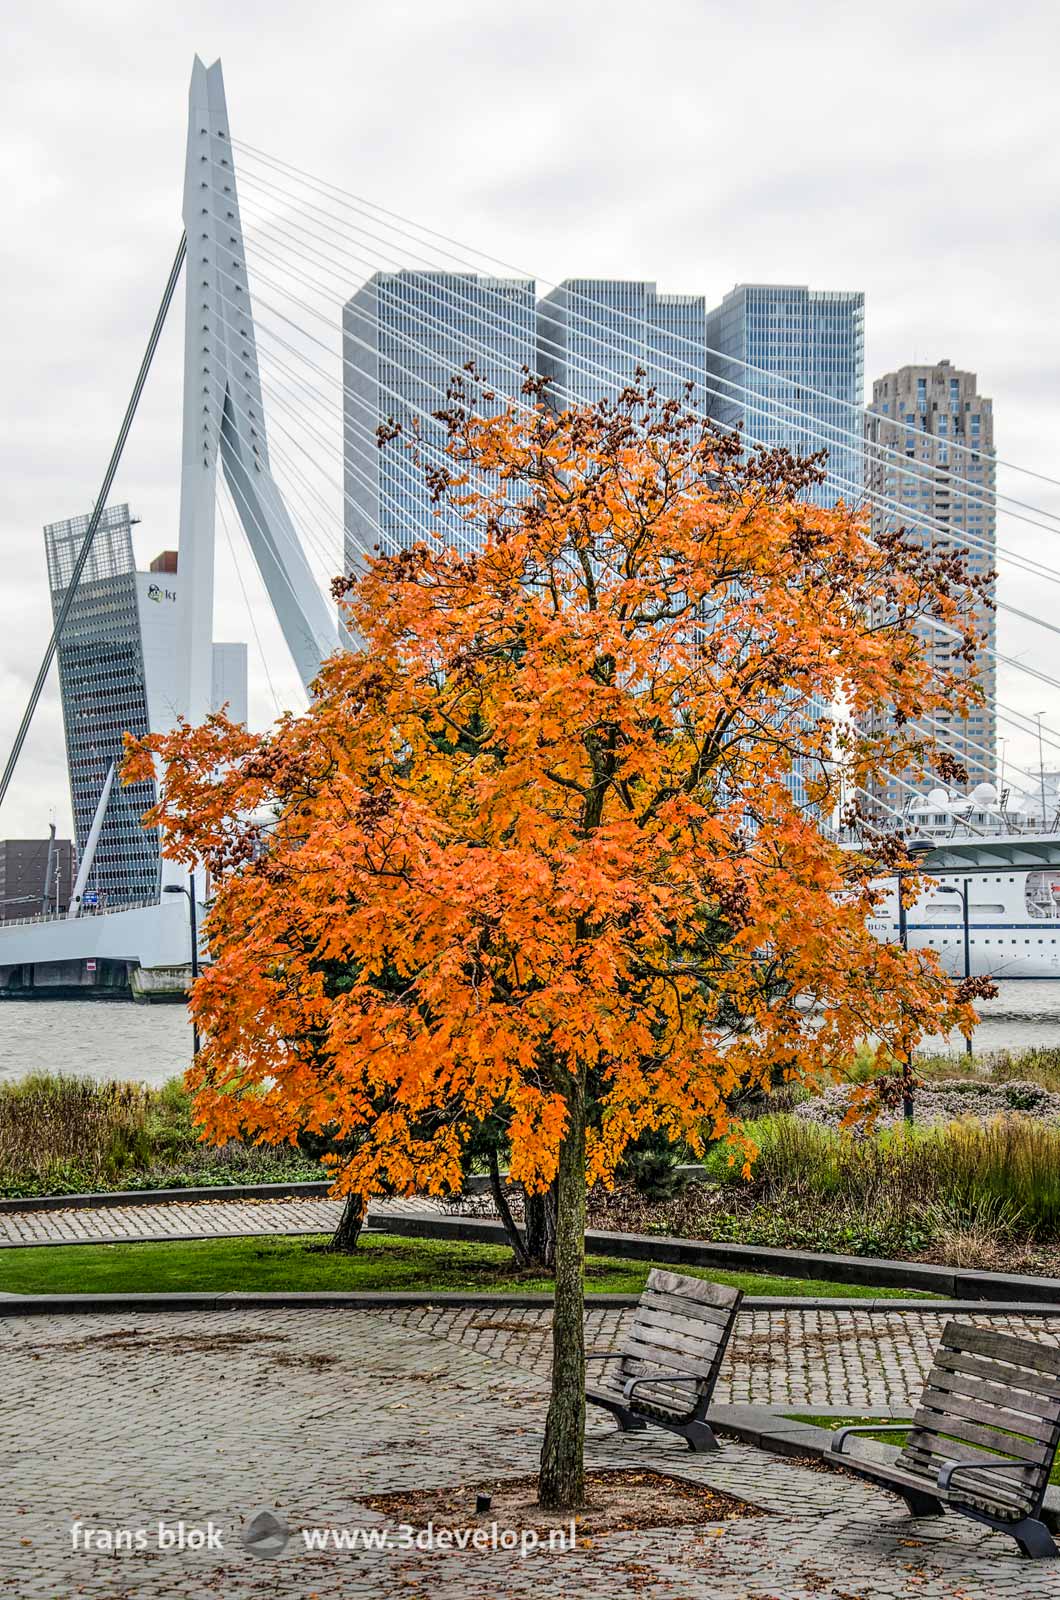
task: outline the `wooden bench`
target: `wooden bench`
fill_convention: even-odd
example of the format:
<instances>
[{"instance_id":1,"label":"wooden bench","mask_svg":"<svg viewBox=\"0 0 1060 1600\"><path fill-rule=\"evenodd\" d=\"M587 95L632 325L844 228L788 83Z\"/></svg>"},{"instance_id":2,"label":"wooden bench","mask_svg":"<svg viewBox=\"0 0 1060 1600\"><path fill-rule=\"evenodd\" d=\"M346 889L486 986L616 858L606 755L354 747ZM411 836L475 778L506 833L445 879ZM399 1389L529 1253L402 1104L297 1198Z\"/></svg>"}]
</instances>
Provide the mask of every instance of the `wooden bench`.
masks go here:
<instances>
[{"instance_id":1,"label":"wooden bench","mask_svg":"<svg viewBox=\"0 0 1060 1600\"><path fill-rule=\"evenodd\" d=\"M609 1364L596 1388L586 1388L586 1401L611 1411L623 1431L642 1430L650 1423L684 1437L692 1451L716 1450L719 1445L705 1417L743 1293L702 1279L651 1269L630 1329L619 1350L586 1354L587 1363Z\"/></svg>"},{"instance_id":2,"label":"wooden bench","mask_svg":"<svg viewBox=\"0 0 1060 1600\"><path fill-rule=\"evenodd\" d=\"M1026 1557L1056 1557L1060 1553L1040 1515L1060 1436L1060 1348L951 1320L945 1329L907 1440L892 1466L846 1455L844 1446L852 1434L888 1431L887 1423L839 1429L826 1459L838 1462L857 1476L891 1489L903 1498L914 1516L936 1516L949 1509L1012 1535Z\"/></svg>"}]
</instances>

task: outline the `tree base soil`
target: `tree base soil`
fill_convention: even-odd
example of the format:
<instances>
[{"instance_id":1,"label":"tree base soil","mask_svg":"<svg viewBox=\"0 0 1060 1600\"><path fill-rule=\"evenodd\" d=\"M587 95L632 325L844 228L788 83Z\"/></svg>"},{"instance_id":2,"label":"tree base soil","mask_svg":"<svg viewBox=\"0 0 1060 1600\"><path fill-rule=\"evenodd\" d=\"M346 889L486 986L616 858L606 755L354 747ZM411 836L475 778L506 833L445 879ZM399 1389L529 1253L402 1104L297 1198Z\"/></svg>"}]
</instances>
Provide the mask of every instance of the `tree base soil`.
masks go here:
<instances>
[{"instance_id":1,"label":"tree base soil","mask_svg":"<svg viewBox=\"0 0 1060 1600\"><path fill-rule=\"evenodd\" d=\"M617 1532L700 1523L714 1526L737 1519L756 1518L766 1514L759 1508L711 1487L653 1471L627 1469L590 1471L586 1475L586 1504L573 1514L578 1538L592 1538ZM543 1511L537 1503L538 1479L534 1474L510 1479L487 1478L454 1486L358 1497L358 1502L385 1516L390 1525L406 1524L418 1529L432 1522L435 1528L490 1528L491 1524L520 1531L528 1528L547 1536L549 1529L569 1529L572 1514L562 1511ZM490 1496L490 1509L476 1512L476 1497Z\"/></svg>"}]
</instances>

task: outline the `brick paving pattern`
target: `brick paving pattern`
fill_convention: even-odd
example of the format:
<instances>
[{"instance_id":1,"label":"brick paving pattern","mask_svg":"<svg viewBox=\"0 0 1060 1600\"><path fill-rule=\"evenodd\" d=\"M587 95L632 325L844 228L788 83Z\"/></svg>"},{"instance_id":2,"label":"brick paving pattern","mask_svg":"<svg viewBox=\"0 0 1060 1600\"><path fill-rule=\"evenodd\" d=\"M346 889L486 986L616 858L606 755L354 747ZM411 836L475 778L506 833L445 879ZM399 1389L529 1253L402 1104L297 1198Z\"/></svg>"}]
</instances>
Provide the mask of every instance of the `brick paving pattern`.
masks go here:
<instances>
[{"instance_id":1,"label":"brick paving pattern","mask_svg":"<svg viewBox=\"0 0 1060 1600\"><path fill-rule=\"evenodd\" d=\"M139 1205L0 1213L0 1244L25 1245L52 1243L102 1243L152 1241L184 1237L278 1235L333 1231L341 1212L343 1202L321 1197L188 1202L172 1201ZM438 1212L438 1203L427 1200L396 1200L373 1206L373 1220L381 1220L387 1215L412 1215Z\"/></svg>"},{"instance_id":2,"label":"brick paving pattern","mask_svg":"<svg viewBox=\"0 0 1060 1600\"><path fill-rule=\"evenodd\" d=\"M919 1396L944 1324L953 1314L922 1310L885 1313L790 1308L785 1310L745 1309L739 1315L715 1392L718 1404L752 1404L794 1409L846 1407L874 1412L901 1411ZM547 1308L414 1307L390 1309L380 1314L400 1326L457 1343L547 1380L549 1369L550 1314ZM1060 1317L1026 1317L961 1313L961 1319L1060 1347ZM587 1310L586 1341L588 1349L609 1350L617 1345L622 1322L631 1313L608 1308Z\"/></svg>"},{"instance_id":3,"label":"brick paving pattern","mask_svg":"<svg viewBox=\"0 0 1060 1600\"><path fill-rule=\"evenodd\" d=\"M920 1392L946 1314L925 1308L891 1313L825 1309L747 1310L741 1314L717 1391L718 1402L812 1408L817 1405L900 1411ZM171 1202L131 1207L0 1213L0 1241L10 1244L116 1242L215 1234L239 1235L325 1232L335 1226L341 1203L323 1197L287 1200ZM548 1377L548 1309L415 1308L385 1313L401 1327L422 1331L505 1361L542 1379ZM988 1316L970 1318L1021 1335L1060 1345L1060 1318ZM589 1348L611 1348L619 1329L619 1311L589 1311ZM391 1200L372 1207L375 1220L437 1208L433 1201Z\"/></svg>"},{"instance_id":4,"label":"brick paving pattern","mask_svg":"<svg viewBox=\"0 0 1060 1600\"><path fill-rule=\"evenodd\" d=\"M868 1486L730 1442L717 1456L693 1456L677 1441L655 1431L623 1436L594 1415L586 1449L591 1467L633 1465L679 1472L744 1498L772 1515L729 1523L720 1535L698 1526L605 1535L571 1553L370 1551L306 1552L302 1527L380 1528L382 1519L359 1504L359 1495L414 1486L466 1483L468 1491L535 1467L544 1410L544 1325L536 1312L496 1312L312 1311L33 1316L0 1322L0 1456L5 1486L0 1525L0 1595L17 1600L193 1600L216 1596L228 1600L385 1600L490 1600L527 1595L583 1600L625 1592L667 1600L906 1600L915 1595L932 1600L1060 1600L1060 1563L1027 1567L1011 1542L956 1517L914 1523L898 1502ZM95 1528L216 1525L224 1552L98 1554L72 1550L70 1524L77 1518ZM240 1523L263 1506L280 1512L294 1531L286 1551L273 1562L253 1558L238 1542ZM747 1361L767 1372L775 1353L744 1341L735 1351L733 1374ZM591 1311L590 1341L603 1346L617 1334L617 1316Z\"/></svg>"}]
</instances>

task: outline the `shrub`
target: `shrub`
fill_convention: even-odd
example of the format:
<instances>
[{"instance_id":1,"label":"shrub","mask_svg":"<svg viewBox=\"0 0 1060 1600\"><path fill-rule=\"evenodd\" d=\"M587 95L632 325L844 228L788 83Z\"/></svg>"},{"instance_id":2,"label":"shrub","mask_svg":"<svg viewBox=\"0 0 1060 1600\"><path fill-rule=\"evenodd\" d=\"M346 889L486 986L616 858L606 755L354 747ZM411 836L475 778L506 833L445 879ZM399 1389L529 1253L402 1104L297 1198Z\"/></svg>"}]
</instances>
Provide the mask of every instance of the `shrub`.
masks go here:
<instances>
[{"instance_id":1,"label":"shrub","mask_svg":"<svg viewBox=\"0 0 1060 1600\"><path fill-rule=\"evenodd\" d=\"M981 1226L990 1218L995 1229L1021 1227L1043 1241L1060 1238L1060 1128L1022 1117L999 1118L985 1123L969 1120L936 1127L897 1126L868 1138L853 1137L794 1117L777 1117L756 1122L748 1129L760 1148L752 1176L758 1195L789 1203L808 1198L841 1200L866 1214L885 1208L899 1224L914 1216L938 1218L940 1205L953 1225Z\"/></svg>"},{"instance_id":2,"label":"shrub","mask_svg":"<svg viewBox=\"0 0 1060 1600\"><path fill-rule=\"evenodd\" d=\"M179 1078L155 1088L136 1083L104 1082L59 1075L37 1074L0 1086L0 1194L23 1195L128 1187L176 1186L321 1176L318 1168L296 1152L252 1148L234 1141L221 1149L200 1143L192 1118L190 1098Z\"/></svg>"}]
</instances>

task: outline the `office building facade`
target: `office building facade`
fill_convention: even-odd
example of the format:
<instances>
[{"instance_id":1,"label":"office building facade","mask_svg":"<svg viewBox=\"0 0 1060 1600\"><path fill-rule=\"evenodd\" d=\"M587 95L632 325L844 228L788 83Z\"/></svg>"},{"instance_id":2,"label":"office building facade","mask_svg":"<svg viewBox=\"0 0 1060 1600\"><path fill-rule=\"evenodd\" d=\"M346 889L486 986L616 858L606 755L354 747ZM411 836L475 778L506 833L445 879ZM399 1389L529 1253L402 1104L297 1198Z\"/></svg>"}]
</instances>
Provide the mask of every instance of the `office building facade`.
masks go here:
<instances>
[{"instance_id":1,"label":"office building facade","mask_svg":"<svg viewBox=\"0 0 1060 1600\"><path fill-rule=\"evenodd\" d=\"M828 480L809 495L818 504L859 504L862 485L859 412L864 394L864 295L858 291L817 291L804 286L739 284L706 317L707 365L711 416L725 428L743 425L748 445L782 446L801 457L828 449Z\"/></svg>"},{"instance_id":2,"label":"office building facade","mask_svg":"<svg viewBox=\"0 0 1060 1600\"><path fill-rule=\"evenodd\" d=\"M111 765L121 766L126 732L138 737L174 726L177 702L177 578L175 554L168 552L144 572L136 569L132 538L133 520L126 504L104 510L57 649L75 838L79 860L83 855ZM157 830L143 828L142 819L157 797L154 782L124 786L116 779L112 785L85 890L85 906L99 909L147 903L159 889L159 844ZM53 615L59 615L90 520L85 516L48 525L44 531ZM224 687L233 721L247 720L247 665L245 644L213 645L215 683Z\"/></svg>"},{"instance_id":3,"label":"office building facade","mask_svg":"<svg viewBox=\"0 0 1060 1600\"><path fill-rule=\"evenodd\" d=\"M59 914L68 908L73 878L73 843L67 839L45 838L28 840L0 840L0 921L10 921L42 914Z\"/></svg>"},{"instance_id":4,"label":"office building facade","mask_svg":"<svg viewBox=\"0 0 1060 1600\"><path fill-rule=\"evenodd\" d=\"M932 365L909 365L876 379L864 424L866 488L872 499L873 532L903 528L927 549L961 552L970 573L981 575L994 570L996 550L996 497L992 400L978 393L977 375L943 360ZM958 641L925 624L917 629L933 667L972 673L984 691L985 704L961 718L953 707L938 710L924 729L954 754L968 772L969 785L997 782L996 626L994 609L984 605L977 617L983 643L972 664L959 664L953 651ZM880 777L872 791L878 810L888 817L907 808L913 787L922 789L927 773L911 770Z\"/></svg>"},{"instance_id":5,"label":"office building facade","mask_svg":"<svg viewBox=\"0 0 1060 1600\"><path fill-rule=\"evenodd\" d=\"M376 274L345 303L343 318L345 565L352 572L372 550L389 554L423 540L439 539L465 549L475 545L477 533L453 506L433 504L424 468L444 462L444 428L433 415L445 406L449 382L472 362L485 388L495 393L494 409L518 402L526 371L535 371L535 286L532 280L481 277L470 273L404 270ZM378 430L391 422L400 426L402 434L379 448ZM418 434L419 463L413 460L406 445Z\"/></svg>"},{"instance_id":6,"label":"office building facade","mask_svg":"<svg viewBox=\"0 0 1060 1600\"><path fill-rule=\"evenodd\" d=\"M129 507L121 505L105 509L57 649L75 834L79 857L83 852L110 767L122 760L124 733L142 736L151 730ZM157 892L159 853L157 830L144 830L141 819L156 798L152 782L126 787L113 783L87 890L102 904L116 906L146 902ZM85 516L46 526L45 539L53 613L58 616L89 524Z\"/></svg>"},{"instance_id":7,"label":"office building facade","mask_svg":"<svg viewBox=\"0 0 1060 1600\"><path fill-rule=\"evenodd\" d=\"M567 405L591 404L603 398L614 401L640 368L661 398L687 399L692 408L705 409L705 360L706 304L704 296L659 293L655 283L647 281L579 278L565 280L539 302L537 314L537 369L551 383L550 398L558 410Z\"/></svg>"}]
</instances>

